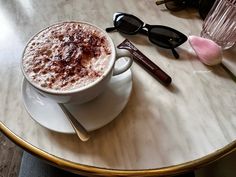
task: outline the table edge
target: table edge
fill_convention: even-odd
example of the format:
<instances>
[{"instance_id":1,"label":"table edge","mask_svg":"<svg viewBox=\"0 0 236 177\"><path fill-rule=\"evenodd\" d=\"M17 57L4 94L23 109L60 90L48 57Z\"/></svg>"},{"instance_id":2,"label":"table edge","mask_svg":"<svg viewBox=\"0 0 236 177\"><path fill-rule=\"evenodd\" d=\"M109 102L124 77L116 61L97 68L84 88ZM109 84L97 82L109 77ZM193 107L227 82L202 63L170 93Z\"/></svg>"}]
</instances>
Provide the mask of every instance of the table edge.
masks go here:
<instances>
[{"instance_id":1,"label":"table edge","mask_svg":"<svg viewBox=\"0 0 236 177\"><path fill-rule=\"evenodd\" d=\"M34 146L21 138L14 133L5 125L0 121L0 131L4 134L13 142L20 147L26 151L51 164L52 165L60 168L66 170L79 174L85 174L101 176L140 176L150 176L154 175L157 176L174 175L189 171L194 170L217 160L236 150L236 139L229 144L218 150L203 157L184 163L176 165L160 168L152 169L128 170L110 169L92 166L80 164L66 160L48 153Z\"/></svg>"}]
</instances>

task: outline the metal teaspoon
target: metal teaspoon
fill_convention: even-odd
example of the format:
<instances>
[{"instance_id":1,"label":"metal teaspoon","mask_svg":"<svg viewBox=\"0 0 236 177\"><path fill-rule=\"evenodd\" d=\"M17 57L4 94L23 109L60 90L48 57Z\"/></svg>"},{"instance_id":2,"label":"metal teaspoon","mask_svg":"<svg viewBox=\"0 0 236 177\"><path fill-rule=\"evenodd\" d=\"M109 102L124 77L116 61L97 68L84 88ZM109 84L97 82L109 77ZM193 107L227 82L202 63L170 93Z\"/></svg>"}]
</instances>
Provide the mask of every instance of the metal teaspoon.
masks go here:
<instances>
[{"instance_id":1,"label":"metal teaspoon","mask_svg":"<svg viewBox=\"0 0 236 177\"><path fill-rule=\"evenodd\" d=\"M59 103L58 104L64 113L71 124L77 135L82 141L86 141L89 140L90 136L88 132L75 118L67 109L64 105L65 104Z\"/></svg>"}]
</instances>

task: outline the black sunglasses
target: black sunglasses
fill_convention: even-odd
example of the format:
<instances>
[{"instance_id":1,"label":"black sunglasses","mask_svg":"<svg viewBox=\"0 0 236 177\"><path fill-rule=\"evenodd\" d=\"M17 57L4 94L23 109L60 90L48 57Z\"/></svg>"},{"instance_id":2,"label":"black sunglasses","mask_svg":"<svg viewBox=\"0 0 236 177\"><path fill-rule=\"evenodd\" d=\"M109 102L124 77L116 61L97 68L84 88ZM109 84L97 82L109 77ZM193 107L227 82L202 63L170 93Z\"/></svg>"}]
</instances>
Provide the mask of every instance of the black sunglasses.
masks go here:
<instances>
[{"instance_id":1,"label":"black sunglasses","mask_svg":"<svg viewBox=\"0 0 236 177\"><path fill-rule=\"evenodd\" d=\"M159 46L164 48L171 49L173 54L176 58L179 58L179 54L173 49L184 43L187 39L185 35L178 31L172 28L166 26L156 25L152 25L146 24L134 15L123 13L115 13L113 17L114 27L106 28L106 32L110 32L114 30L117 30L122 33L130 35L134 35L138 33L142 34L147 35L150 41L155 44Z\"/></svg>"},{"instance_id":2,"label":"black sunglasses","mask_svg":"<svg viewBox=\"0 0 236 177\"><path fill-rule=\"evenodd\" d=\"M196 0L157 0L156 3L156 5L166 4L165 5L168 10L174 11L178 11L186 8L189 7L197 8L198 6L198 1Z\"/></svg>"},{"instance_id":3,"label":"black sunglasses","mask_svg":"<svg viewBox=\"0 0 236 177\"><path fill-rule=\"evenodd\" d=\"M171 11L178 11L182 10L186 8L194 8L198 10L199 14L203 20L204 19L205 19L208 13L216 0L157 0L156 2L156 6L157 5L165 4L166 8Z\"/></svg>"}]
</instances>

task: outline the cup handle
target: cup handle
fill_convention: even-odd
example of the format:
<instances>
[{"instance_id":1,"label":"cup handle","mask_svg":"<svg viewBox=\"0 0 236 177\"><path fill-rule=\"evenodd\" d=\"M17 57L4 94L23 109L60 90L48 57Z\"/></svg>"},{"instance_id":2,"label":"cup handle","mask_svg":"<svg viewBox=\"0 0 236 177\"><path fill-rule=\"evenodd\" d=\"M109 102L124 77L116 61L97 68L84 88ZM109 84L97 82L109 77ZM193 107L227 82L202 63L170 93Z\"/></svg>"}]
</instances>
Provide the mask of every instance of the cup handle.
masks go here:
<instances>
[{"instance_id":1,"label":"cup handle","mask_svg":"<svg viewBox=\"0 0 236 177\"><path fill-rule=\"evenodd\" d=\"M118 68L115 68L114 66L113 71L113 76L118 75L128 70L131 66L133 62L132 56L128 50L122 49L117 49L116 58L116 63L119 59L123 58L127 58L126 62L127 63L122 66Z\"/></svg>"}]
</instances>

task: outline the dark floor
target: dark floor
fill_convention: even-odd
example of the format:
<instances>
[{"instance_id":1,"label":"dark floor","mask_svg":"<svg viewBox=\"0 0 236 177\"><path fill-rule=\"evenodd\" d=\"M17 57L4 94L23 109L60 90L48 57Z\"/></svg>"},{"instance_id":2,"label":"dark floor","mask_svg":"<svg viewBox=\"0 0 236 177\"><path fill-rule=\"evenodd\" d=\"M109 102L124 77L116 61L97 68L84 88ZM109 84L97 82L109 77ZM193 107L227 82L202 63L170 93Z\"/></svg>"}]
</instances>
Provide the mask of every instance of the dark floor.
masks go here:
<instances>
[{"instance_id":1,"label":"dark floor","mask_svg":"<svg viewBox=\"0 0 236 177\"><path fill-rule=\"evenodd\" d=\"M21 159L23 152L23 150L18 147L8 139L0 132L0 177L18 177L20 167Z\"/></svg>"},{"instance_id":2,"label":"dark floor","mask_svg":"<svg viewBox=\"0 0 236 177\"><path fill-rule=\"evenodd\" d=\"M31 155L25 152L13 143L8 139L0 132L0 177L18 177L20 173L20 177L62 177L66 176L75 177L79 177L78 175L74 175L51 166L45 163ZM194 172L196 177L236 177L236 150L234 152L218 161L211 164L203 168L199 169ZM177 176L180 177L192 177L194 176L193 172L188 174Z\"/></svg>"}]
</instances>

